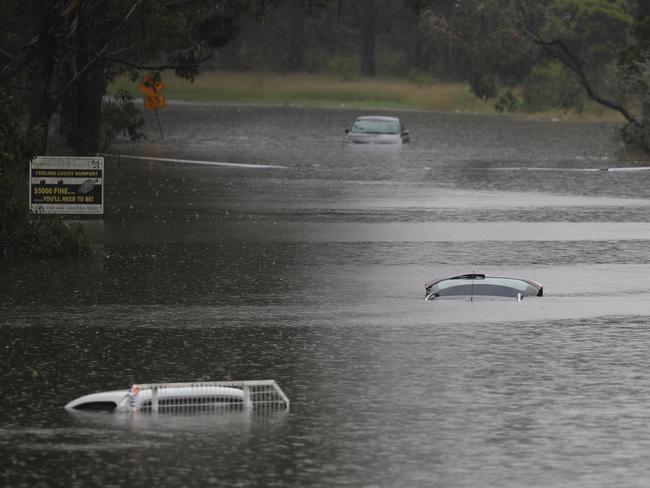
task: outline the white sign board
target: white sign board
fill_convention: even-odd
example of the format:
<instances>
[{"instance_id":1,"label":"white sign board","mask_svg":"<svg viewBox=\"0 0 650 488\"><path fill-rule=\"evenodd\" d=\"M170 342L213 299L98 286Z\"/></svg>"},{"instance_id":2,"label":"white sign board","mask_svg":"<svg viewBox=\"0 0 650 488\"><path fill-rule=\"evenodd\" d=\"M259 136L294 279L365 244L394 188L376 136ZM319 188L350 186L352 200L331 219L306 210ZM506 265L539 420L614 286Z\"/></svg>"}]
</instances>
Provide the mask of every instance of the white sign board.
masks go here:
<instances>
[{"instance_id":1,"label":"white sign board","mask_svg":"<svg viewBox=\"0 0 650 488\"><path fill-rule=\"evenodd\" d=\"M50 157L40 156L30 162L30 211L37 213L77 214L103 214L104 161L102 157Z\"/></svg>"}]
</instances>

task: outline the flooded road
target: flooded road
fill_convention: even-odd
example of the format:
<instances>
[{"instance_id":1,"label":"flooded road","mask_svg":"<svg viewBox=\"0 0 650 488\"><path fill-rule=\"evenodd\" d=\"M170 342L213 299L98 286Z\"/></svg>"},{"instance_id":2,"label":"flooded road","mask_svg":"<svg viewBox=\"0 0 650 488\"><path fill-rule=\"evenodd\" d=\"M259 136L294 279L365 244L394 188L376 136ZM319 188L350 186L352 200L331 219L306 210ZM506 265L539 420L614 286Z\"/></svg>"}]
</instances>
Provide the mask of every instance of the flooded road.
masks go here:
<instances>
[{"instance_id":1,"label":"flooded road","mask_svg":"<svg viewBox=\"0 0 650 488\"><path fill-rule=\"evenodd\" d=\"M361 112L351 110L172 104L160 115L167 138L155 141L157 128L152 118L147 143L121 143L119 153L167 160L106 157L105 218L85 222L94 245L93 257L83 261L3 262L0 310L0 484L7 486L188 486L573 487L646 486L650 469L644 462L650 449L650 323L650 172L615 159L614 125L525 121L493 116L397 112L411 133L411 145L379 147L343 144L344 131ZM111 414L70 415L62 405L83 394L148 382L267 379L275 379L292 401L290 412L120 416ZM522 301L424 301L424 283L435 277L470 272L517 276L542 282L546 296ZM229 164L191 164L187 160Z\"/></svg>"}]
</instances>

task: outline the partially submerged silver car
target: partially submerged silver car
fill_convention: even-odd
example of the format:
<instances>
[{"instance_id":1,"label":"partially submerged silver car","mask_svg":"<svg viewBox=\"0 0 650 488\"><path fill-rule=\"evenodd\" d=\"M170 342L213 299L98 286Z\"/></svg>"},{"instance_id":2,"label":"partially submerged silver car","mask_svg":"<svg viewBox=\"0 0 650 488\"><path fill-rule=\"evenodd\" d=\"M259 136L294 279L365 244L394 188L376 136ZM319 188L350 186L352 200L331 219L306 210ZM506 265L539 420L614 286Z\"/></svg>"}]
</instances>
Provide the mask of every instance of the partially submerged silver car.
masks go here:
<instances>
[{"instance_id":1,"label":"partially submerged silver car","mask_svg":"<svg viewBox=\"0 0 650 488\"><path fill-rule=\"evenodd\" d=\"M348 141L355 143L392 144L399 144L408 143L410 139L409 131L404 126L398 117L387 116L363 116L356 119L351 129L346 129L346 137Z\"/></svg>"},{"instance_id":2,"label":"partially submerged silver car","mask_svg":"<svg viewBox=\"0 0 650 488\"><path fill-rule=\"evenodd\" d=\"M499 277L491 277L484 274L467 274L448 278L439 278L425 284L425 300L431 300L443 297L463 297L467 298L480 297L491 297L514 298L520 301L526 296L543 296L543 286L535 281L517 278Z\"/></svg>"}]
</instances>

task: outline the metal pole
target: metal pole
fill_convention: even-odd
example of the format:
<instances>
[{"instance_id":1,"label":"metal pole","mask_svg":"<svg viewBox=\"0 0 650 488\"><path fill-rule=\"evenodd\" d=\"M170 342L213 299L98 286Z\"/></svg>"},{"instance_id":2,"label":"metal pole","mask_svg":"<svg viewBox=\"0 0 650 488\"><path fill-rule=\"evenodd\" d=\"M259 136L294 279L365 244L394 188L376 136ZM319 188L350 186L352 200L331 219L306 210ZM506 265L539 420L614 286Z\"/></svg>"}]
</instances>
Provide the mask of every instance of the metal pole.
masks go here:
<instances>
[{"instance_id":1,"label":"metal pole","mask_svg":"<svg viewBox=\"0 0 650 488\"><path fill-rule=\"evenodd\" d=\"M159 129L161 135L161 139L164 139L164 135L161 123L159 117L158 112L158 108L154 109L155 115Z\"/></svg>"},{"instance_id":2,"label":"metal pole","mask_svg":"<svg viewBox=\"0 0 650 488\"><path fill-rule=\"evenodd\" d=\"M157 386L153 386L155 387L152 387L152 400L151 402L152 412L158 412L159 407L158 398L158 390Z\"/></svg>"},{"instance_id":3,"label":"metal pole","mask_svg":"<svg viewBox=\"0 0 650 488\"><path fill-rule=\"evenodd\" d=\"M243 386L244 396L244 408L248 409L252 408L252 404L249 385L248 386L245 382L242 386Z\"/></svg>"}]
</instances>

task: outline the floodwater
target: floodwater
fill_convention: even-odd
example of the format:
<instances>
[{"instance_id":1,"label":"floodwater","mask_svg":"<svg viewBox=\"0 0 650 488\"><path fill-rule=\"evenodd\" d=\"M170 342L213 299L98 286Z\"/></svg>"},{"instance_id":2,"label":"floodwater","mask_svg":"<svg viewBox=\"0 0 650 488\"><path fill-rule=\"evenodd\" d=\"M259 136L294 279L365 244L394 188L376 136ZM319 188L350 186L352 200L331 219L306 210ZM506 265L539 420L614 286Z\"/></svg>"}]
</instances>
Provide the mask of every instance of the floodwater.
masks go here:
<instances>
[{"instance_id":1,"label":"floodwater","mask_svg":"<svg viewBox=\"0 0 650 488\"><path fill-rule=\"evenodd\" d=\"M82 261L4 262L0 264L0 485L16 487L83 486L500 487L645 487L650 479L650 318L650 171L616 159L615 125L528 121L496 116L397 112L411 132L412 143L404 146L359 146L343 144L344 132L359 110L172 104L161 113L163 140L150 113L147 142L119 144L122 155L273 167L226 166L106 157L105 218L85 221L95 249L92 257ZM225 412L195 415L71 415L62 406L80 395L149 382L275 379L292 401L289 412ZM435 277L470 272L524 277L543 283L546 296L517 301L424 301L424 283Z\"/></svg>"}]
</instances>

